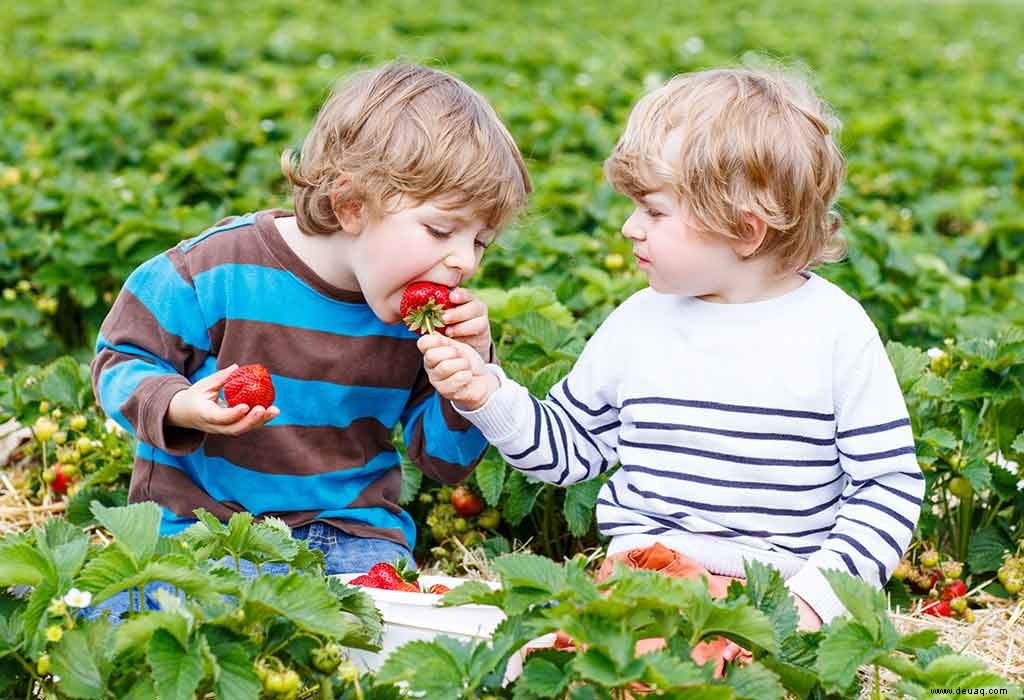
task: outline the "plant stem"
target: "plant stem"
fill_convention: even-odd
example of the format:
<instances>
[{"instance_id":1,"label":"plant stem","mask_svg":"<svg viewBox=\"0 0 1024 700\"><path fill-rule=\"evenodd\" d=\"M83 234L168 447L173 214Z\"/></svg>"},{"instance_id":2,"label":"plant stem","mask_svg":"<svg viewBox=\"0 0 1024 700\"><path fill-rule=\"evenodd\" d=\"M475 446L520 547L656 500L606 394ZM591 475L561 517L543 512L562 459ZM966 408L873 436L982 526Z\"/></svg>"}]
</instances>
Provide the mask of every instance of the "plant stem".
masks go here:
<instances>
[{"instance_id":1,"label":"plant stem","mask_svg":"<svg viewBox=\"0 0 1024 700\"><path fill-rule=\"evenodd\" d=\"M874 675L874 683L873 687L872 696L873 700L881 700L880 679L880 668L878 664L873 665Z\"/></svg>"}]
</instances>

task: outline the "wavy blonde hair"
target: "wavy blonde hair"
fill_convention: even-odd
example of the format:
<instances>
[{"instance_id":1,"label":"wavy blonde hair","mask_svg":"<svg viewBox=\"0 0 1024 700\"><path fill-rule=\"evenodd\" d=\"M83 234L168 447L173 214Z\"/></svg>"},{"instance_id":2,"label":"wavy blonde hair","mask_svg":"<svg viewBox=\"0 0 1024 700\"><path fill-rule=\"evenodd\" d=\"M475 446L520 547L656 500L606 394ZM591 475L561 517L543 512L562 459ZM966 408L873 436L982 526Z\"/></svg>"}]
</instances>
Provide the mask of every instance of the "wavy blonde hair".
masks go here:
<instances>
[{"instance_id":1,"label":"wavy blonde hair","mask_svg":"<svg viewBox=\"0 0 1024 700\"><path fill-rule=\"evenodd\" d=\"M688 215L706 232L741 240L744 231L743 214L749 212L767 224L767 235L754 255L774 255L780 272L798 271L844 258L845 244L839 232L841 220L833 205L845 172L845 162L834 137L841 122L795 69L732 68L711 70L680 75L642 98L633 109L624 132L604 166L605 176L615 190L637 199L666 185L674 190ZM680 130L678 152L665 153L665 145L673 131Z\"/></svg>"},{"instance_id":2,"label":"wavy blonde hair","mask_svg":"<svg viewBox=\"0 0 1024 700\"><path fill-rule=\"evenodd\" d=\"M300 229L310 234L330 235L341 229L337 213L353 204L365 205L369 216L379 216L393 210L404 197L419 203L435 198L451 209L466 208L482 218L490 229L501 230L524 204L532 187L522 156L512 137L488 102L475 91L451 75L423 66L394 62L377 69L356 73L340 84L324 103L298 154L289 148L281 157L282 172L292 185L294 207Z\"/></svg>"}]
</instances>

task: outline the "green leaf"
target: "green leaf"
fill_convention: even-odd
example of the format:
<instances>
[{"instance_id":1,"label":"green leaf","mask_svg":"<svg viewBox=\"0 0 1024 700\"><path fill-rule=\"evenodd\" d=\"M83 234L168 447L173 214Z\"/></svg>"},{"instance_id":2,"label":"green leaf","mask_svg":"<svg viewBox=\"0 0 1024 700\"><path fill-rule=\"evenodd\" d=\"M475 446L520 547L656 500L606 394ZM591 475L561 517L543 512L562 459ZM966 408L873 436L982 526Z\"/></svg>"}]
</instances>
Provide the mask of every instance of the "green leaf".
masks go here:
<instances>
[{"instance_id":1,"label":"green leaf","mask_svg":"<svg viewBox=\"0 0 1024 700\"><path fill-rule=\"evenodd\" d=\"M444 595L441 601L443 606L452 606L468 604L498 605L503 598L503 592L494 590L480 581L467 581L453 589Z\"/></svg>"},{"instance_id":2,"label":"green leaf","mask_svg":"<svg viewBox=\"0 0 1024 700\"><path fill-rule=\"evenodd\" d=\"M216 661L214 688L216 698L229 698L233 700L258 700L261 690L261 683L255 672L253 661L257 652L245 638L238 639L228 635L222 628L208 627L206 631L206 639L211 653Z\"/></svg>"},{"instance_id":3,"label":"green leaf","mask_svg":"<svg viewBox=\"0 0 1024 700\"><path fill-rule=\"evenodd\" d=\"M476 482L486 503L493 507L498 505L505 482L506 473L508 468L503 459L493 450L489 450L487 455L474 472Z\"/></svg>"},{"instance_id":4,"label":"green leaf","mask_svg":"<svg viewBox=\"0 0 1024 700\"><path fill-rule=\"evenodd\" d=\"M160 629L169 632L183 647L187 642L189 632L187 619L175 613L163 610L142 613L123 622L116 628L114 654L119 655L129 650L146 648L155 632Z\"/></svg>"},{"instance_id":5,"label":"green leaf","mask_svg":"<svg viewBox=\"0 0 1024 700\"><path fill-rule=\"evenodd\" d=\"M566 491L564 506L564 513L570 532L577 537L583 537L589 531L594 514L599 491L603 485L603 479L593 479L570 487Z\"/></svg>"},{"instance_id":6,"label":"green leaf","mask_svg":"<svg viewBox=\"0 0 1024 700\"><path fill-rule=\"evenodd\" d=\"M745 698L749 700L783 700L784 692L779 677L772 671L762 664L757 662L753 662L742 666L732 668L726 678L726 684L734 689L737 698Z\"/></svg>"},{"instance_id":7,"label":"green leaf","mask_svg":"<svg viewBox=\"0 0 1024 700\"><path fill-rule=\"evenodd\" d=\"M1019 454L1024 454L1024 432L1019 433L1012 443L1010 449L1015 452Z\"/></svg>"},{"instance_id":8,"label":"green leaf","mask_svg":"<svg viewBox=\"0 0 1024 700\"><path fill-rule=\"evenodd\" d=\"M900 637L898 645L899 650L909 653L915 650L926 649L933 647L938 642L938 633L936 630L928 629Z\"/></svg>"},{"instance_id":9,"label":"green leaf","mask_svg":"<svg viewBox=\"0 0 1024 700\"><path fill-rule=\"evenodd\" d=\"M408 504L416 497L420 490L423 478L423 472L404 456L403 456L401 463L401 488L399 498L399 504L404 505Z\"/></svg>"},{"instance_id":10,"label":"green leaf","mask_svg":"<svg viewBox=\"0 0 1024 700\"><path fill-rule=\"evenodd\" d=\"M127 490L121 489L113 491L97 486L91 486L82 489L70 498L65 512L65 516L69 522L79 527L84 527L97 523L92 513L91 508L92 501L97 501L108 507L121 507L127 505Z\"/></svg>"},{"instance_id":11,"label":"green leaf","mask_svg":"<svg viewBox=\"0 0 1024 700\"><path fill-rule=\"evenodd\" d=\"M193 700L200 681L204 678L204 665L198 640L194 638L187 648L182 646L173 635L163 629L159 629L154 632L149 644L148 659L160 700Z\"/></svg>"},{"instance_id":12,"label":"green leaf","mask_svg":"<svg viewBox=\"0 0 1024 700\"><path fill-rule=\"evenodd\" d=\"M525 686L525 689L542 698L552 698L561 693L568 683L570 676L557 666L549 661L541 658L530 658L524 666L522 676L517 682L517 686L521 684Z\"/></svg>"},{"instance_id":13,"label":"green leaf","mask_svg":"<svg viewBox=\"0 0 1024 700\"><path fill-rule=\"evenodd\" d=\"M549 559L533 554L510 554L498 558L491 563L492 569L501 576L503 584L510 587L519 586L524 586L536 588L552 593L561 590L565 585L565 574L563 568Z\"/></svg>"},{"instance_id":14,"label":"green leaf","mask_svg":"<svg viewBox=\"0 0 1024 700\"><path fill-rule=\"evenodd\" d=\"M542 482L530 479L517 470L511 470L506 481L506 497L503 512L504 519L512 526L518 525L532 510L537 499L544 486Z\"/></svg>"},{"instance_id":15,"label":"green leaf","mask_svg":"<svg viewBox=\"0 0 1024 700\"><path fill-rule=\"evenodd\" d=\"M962 474L970 483L976 493L985 490L991 485L992 477L989 464L985 459L972 459L963 470Z\"/></svg>"},{"instance_id":16,"label":"green leaf","mask_svg":"<svg viewBox=\"0 0 1024 700\"><path fill-rule=\"evenodd\" d=\"M570 664L571 669L585 680L590 680L605 686L616 687L624 685L637 680L641 677L645 669L645 662L641 659L635 659L623 668L619 669L611 658L599 650L590 648L577 654Z\"/></svg>"},{"instance_id":17,"label":"green leaf","mask_svg":"<svg viewBox=\"0 0 1024 700\"><path fill-rule=\"evenodd\" d=\"M26 543L18 543L0 548L0 588L15 585L29 585L34 586L44 579L56 578L56 572L52 564L34 547Z\"/></svg>"},{"instance_id":18,"label":"green leaf","mask_svg":"<svg viewBox=\"0 0 1024 700\"><path fill-rule=\"evenodd\" d=\"M138 568L130 557L128 553L116 547L109 546L92 558L85 566L78 579L79 586L95 594L94 603L98 603L120 590L119 585L122 581L138 573Z\"/></svg>"},{"instance_id":19,"label":"green leaf","mask_svg":"<svg viewBox=\"0 0 1024 700\"><path fill-rule=\"evenodd\" d=\"M689 658L684 659L673 655L665 650L658 650L644 654L640 658L646 663L646 668L643 674L643 680L654 685L660 689L667 689L702 684L709 680L704 670Z\"/></svg>"},{"instance_id":20,"label":"green leaf","mask_svg":"<svg viewBox=\"0 0 1024 700\"><path fill-rule=\"evenodd\" d=\"M901 388L904 394L908 393L913 384L919 380L929 364L929 359L926 354L918 348L910 347L894 341L889 341L885 347L893 366Z\"/></svg>"},{"instance_id":21,"label":"green leaf","mask_svg":"<svg viewBox=\"0 0 1024 700\"><path fill-rule=\"evenodd\" d=\"M323 579L297 573L293 573L283 576L262 575L251 581L244 594L247 615L283 615L303 629L318 634L342 638L354 632L359 623L342 613L337 599L331 592Z\"/></svg>"},{"instance_id":22,"label":"green leaf","mask_svg":"<svg viewBox=\"0 0 1024 700\"><path fill-rule=\"evenodd\" d=\"M851 688L855 682L857 669L862 665L869 663L880 653L886 651L877 647L871 632L858 623L842 620L830 624L818 649L818 655L815 667L826 690L833 692L842 692Z\"/></svg>"},{"instance_id":23,"label":"green leaf","mask_svg":"<svg viewBox=\"0 0 1024 700\"><path fill-rule=\"evenodd\" d=\"M958 444L957 438L953 432L944 428L931 428L920 436L920 440L931 444L939 448L950 450L954 449Z\"/></svg>"},{"instance_id":24,"label":"green leaf","mask_svg":"<svg viewBox=\"0 0 1024 700\"><path fill-rule=\"evenodd\" d=\"M110 634L110 625L105 621L101 621L86 628L78 628L67 631L51 652L52 673L60 678L59 687L67 696L77 698L103 698L105 687L102 668L103 655L108 647L107 640Z\"/></svg>"},{"instance_id":25,"label":"green leaf","mask_svg":"<svg viewBox=\"0 0 1024 700\"><path fill-rule=\"evenodd\" d=\"M376 683L396 683L402 681L408 683L411 691L425 694L425 697L464 698L463 685L463 670L449 651L436 640L434 642L414 641L405 644L391 653L376 673Z\"/></svg>"},{"instance_id":26,"label":"green leaf","mask_svg":"<svg viewBox=\"0 0 1024 700\"><path fill-rule=\"evenodd\" d=\"M837 570L827 570L822 572L828 581L836 595L853 618L877 639L882 629L882 620L888 621L884 596L881 591L874 588L861 579L852 576L846 572Z\"/></svg>"},{"instance_id":27,"label":"green leaf","mask_svg":"<svg viewBox=\"0 0 1024 700\"><path fill-rule=\"evenodd\" d=\"M98 522L114 536L116 545L125 548L139 565L145 564L152 556L159 536L161 516L160 506L153 502L138 503L118 508L108 508L98 501L94 501L91 507L92 511Z\"/></svg>"},{"instance_id":28,"label":"green leaf","mask_svg":"<svg viewBox=\"0 0 1024 700\"><path fill-rule=\"evenodd\" d=\"M744 565L746 582L743 588L751 604L769 617L777 640L785 639L795 632L799 618L795 602L778 570L754 560L747 560Z\"/></svg>"},{"instance_id":29,"label":"green leaf","mask_svg":"<svg viewBox=\"0 0 1024 700\"><path fill-rule=\"evenodd\" d=\"M1001 530L993 526L989 526L976 531L971 535L968 547L967 563L971 571L977 573L996 571L1002 564L1004 553L1012 549L1012 543Z\"/></svg>"}]
</instances>

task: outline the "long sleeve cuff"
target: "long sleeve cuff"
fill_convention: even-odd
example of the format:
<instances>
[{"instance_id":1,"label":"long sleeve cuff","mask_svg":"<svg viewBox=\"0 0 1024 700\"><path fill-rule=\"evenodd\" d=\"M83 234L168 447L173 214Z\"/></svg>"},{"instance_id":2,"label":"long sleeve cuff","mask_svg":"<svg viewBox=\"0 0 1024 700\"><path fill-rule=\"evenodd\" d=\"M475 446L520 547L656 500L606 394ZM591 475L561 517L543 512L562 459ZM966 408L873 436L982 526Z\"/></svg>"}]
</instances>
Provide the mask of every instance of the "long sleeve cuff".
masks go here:
<instances>
[{"instance_id":1,"label":"long sleeve cuff","mask_svg":"<svg viewBox=\"0 0 1024 700\"><path fill-rule=\"evenodd\" d=\"M205 439L205 435L202 431L167 425L166 418L171 400L175 394L191 386L187 379L179 375L170 375L151 388L148 396L141 407L139 424L137 428L137 436L140 441L173 455L183 455L191 453L200 447Z\"/></svg>"},{"instance_id":2,"label":"long sleeve cuff","mask_svg":"<svg viewBox=\"0 0 1024 700\"><path fill-rule=\"evenodd\" d=\"M811 564L806 564L802 569L787 580L786 584L790 591L804 600L818 615L824 624L829 622L834 618L848 613L845 607L835 594L828 581L817 567Z\"/></svg>"},{"instance_id":3,"label":"long sleeve cuff","mask_svg":"<svg viewBox=\"0 0 1024 700\"><path fill-rule=\"evenodd\" d=\"M485 367L499 379L499 387L483 405L475 410L465 411L453 406L457 412L475 425L489 442L499 449L512 440L520 436L521 430L518 407L525 398L521 395L526 393L526 389L509 379L497 364L489 364Z\"/></svg>"}]
</instances>

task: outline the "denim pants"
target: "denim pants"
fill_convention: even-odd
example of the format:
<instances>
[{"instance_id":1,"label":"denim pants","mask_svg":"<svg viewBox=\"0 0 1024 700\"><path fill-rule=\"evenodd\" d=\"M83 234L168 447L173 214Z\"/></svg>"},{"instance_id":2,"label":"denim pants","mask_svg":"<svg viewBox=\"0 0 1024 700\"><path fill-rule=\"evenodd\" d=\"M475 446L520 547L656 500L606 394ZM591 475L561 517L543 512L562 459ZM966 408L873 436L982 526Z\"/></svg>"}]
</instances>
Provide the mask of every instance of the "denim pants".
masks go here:
<instances>
[{"instance_id":1,"label":"denim pants","mask_svg":"<svg viewBox=\"0 0 1024 700\"><path fill-rule=\"evenodd\" d=\"M307 541L310 549L318 549L325 554L325 575L366 572L377 562L392 563L402 558L411 566L415 565L411 552L407 547L388 540L352 536L324 522L314 522L292 530L292 535L295 539ZM105 611L110 610L112 621L116 621L129 610L130 598L128 591L123 591L100 603L84 609L81 614L87 619L97 618ZM174 587L166 583L154 582L146 585L145 596L146 610L160 609L153 593L162 588L173 591ZM261 566L261 574L281 575L288 573L289 567L283 562L266 563ZM252 562L244 559L240 561L241 575L251 579L257 575L256 567ZM230 558L223 563L231 564Z\"/></svg>"}]
</instances>

